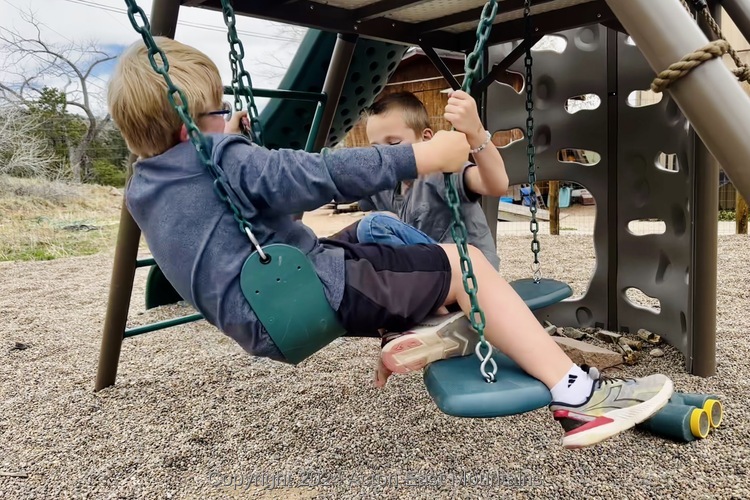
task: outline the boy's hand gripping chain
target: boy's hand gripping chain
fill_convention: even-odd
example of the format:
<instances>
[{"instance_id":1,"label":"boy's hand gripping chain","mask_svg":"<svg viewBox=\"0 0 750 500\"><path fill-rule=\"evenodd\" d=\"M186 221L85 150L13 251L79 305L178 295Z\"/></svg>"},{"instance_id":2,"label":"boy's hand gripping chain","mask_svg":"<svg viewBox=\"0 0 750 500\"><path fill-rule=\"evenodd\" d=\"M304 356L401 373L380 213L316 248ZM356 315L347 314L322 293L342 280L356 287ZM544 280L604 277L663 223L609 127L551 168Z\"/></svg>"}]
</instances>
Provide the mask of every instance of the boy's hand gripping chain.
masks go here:
<instances>
[{"instance_id":1,"label":"boy's hand gripping chain","mask_svg":"<svg viewBox=\"0 0 750 500\"><path fill-rule=\"evenodd\" d=\"M241 124L243 131L249 134L252 141L259 145L263 145L262 138L262 125L259 119L259 114L252 91L252 83L250 75L244 68L243 60L245 52L244 47L236 31L236 20L233 8L230 0L221 0L224 21L228 29L227 38L230 45L229 59L232 72L232 87L234 95L234 107L236 111L242 111L242 103L240 99L240 93L244 98L250 121L250 130L245 130L244 124Z\"/></svg>"}]
</instances>

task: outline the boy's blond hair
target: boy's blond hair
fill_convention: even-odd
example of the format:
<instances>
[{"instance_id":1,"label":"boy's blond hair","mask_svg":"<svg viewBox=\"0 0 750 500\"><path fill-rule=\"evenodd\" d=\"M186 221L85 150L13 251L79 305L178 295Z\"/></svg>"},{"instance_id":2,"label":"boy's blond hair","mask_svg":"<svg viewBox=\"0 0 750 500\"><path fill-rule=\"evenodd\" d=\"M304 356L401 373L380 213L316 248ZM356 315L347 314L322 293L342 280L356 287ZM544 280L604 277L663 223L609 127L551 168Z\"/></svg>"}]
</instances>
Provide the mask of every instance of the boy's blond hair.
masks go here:
<instances>
[{"instance_id":1,"label":"boy's blond hair","mask_svg":"<svg viewBox=\"0 0 750 500\"><path fill-rule=\"evenodd\" d=\"M178 115L169 102L167 95L167 86L162 76L154 71L148 59L148 50L142 42L135 42L123 52L108 85L108 107L111 115L132 152L142 158L159 155L179 143L179 134L182 123ZM165 37L155 37L156 42L166 55L169 65L169 74L172 80L183 92L188 102L190 114L195 121L199 115L213 110L222 101L223 87L217 67L206 55L194 48ZM160 57L156 55L155 60L161 64Z\"/></svg>"},{"instance_id":2,"label":"boy's blond hair","mask_svg":"<svg viewBox=\"0 0 750 500\"><path fill-rule=\"evenodd\" d=\"M403 91L390 94L380 99L365 110L366 117L381 115L394 110L400 110L402 114L406 126L413 130L420 137L425 129L430 128L429 115L423 103L411 92Z\"/></svg>"}]
</instances>

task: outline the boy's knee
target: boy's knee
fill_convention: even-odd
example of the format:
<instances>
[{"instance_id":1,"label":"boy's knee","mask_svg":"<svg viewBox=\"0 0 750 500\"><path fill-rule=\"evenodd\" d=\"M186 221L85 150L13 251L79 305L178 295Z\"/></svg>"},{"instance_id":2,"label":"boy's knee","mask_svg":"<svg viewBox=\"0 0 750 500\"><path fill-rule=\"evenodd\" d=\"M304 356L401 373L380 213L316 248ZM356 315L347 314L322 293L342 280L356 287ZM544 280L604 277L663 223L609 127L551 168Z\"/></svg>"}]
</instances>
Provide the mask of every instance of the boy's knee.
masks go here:
<instances>
[{"instance_id":1,"label":"boy's knee","mask_svg":"<svg viewBox=\"0 0 750 500\"><path fill-rule=\"evenodd\" d=\"M387 211L380 211L382 212L377 212L376 215L386 216L392 218L399 219L398 215L395 214L395 213Z\"/></svg>"}]
</instances>

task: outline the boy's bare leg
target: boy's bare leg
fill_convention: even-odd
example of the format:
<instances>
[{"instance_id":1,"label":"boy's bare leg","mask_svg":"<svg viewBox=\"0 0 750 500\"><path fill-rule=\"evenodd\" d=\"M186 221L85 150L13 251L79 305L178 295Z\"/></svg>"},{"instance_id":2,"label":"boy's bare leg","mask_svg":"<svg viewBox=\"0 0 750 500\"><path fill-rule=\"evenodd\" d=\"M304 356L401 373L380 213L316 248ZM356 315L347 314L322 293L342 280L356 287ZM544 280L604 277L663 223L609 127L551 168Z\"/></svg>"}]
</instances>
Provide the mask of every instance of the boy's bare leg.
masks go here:
<instances>
[{"instance_id":1,"label":"boy's bare leg","mask_svg":"<svg viewBox=\"0 0 750 500\"><path fill-rule=\"evenodd\" d=\"M478 284L478 299L485 316L485 338L494 346L514 361L525 371L551 388L566 374L573 364L570 359L544 329L520 297L489 263L481 252L473 247L469 248L473 268ZM459 255L455 245L441 245L448 256L453 270L451 285L446 304L457 302L467 315L471 310L470 299L463 286Z\"/></svg>"},{"instance_id":2,"label":"boy's bare leg","mask_svg":"<svg viewBox=\"0 0 750 500\"><path fill-rule=\"evenodd\" d=\"M612 379L604 377L593 367L575 365L543 329L526 305L510 286L501 278L478 250L470 246L470 253L477 282L479 303L485 314L485 335L488 341L513 360L529 374L543 382L550 390L552 401L549 407L565 431L562 444L568 448L587 446L601 441L646 420L664 406L672 395L673 384L666 376L657 374L648 377ZM451 355L440 336L432 332L426 331L402 335L383 346L381 355L385 367L394 371L415 368ZM442 246L450 261L452 271L450 289L445 304L457 301L467 315L471 309L470 299L463 287L459 258L456 246ZM409 360L407 365L400 360Z\"/></svg>"}]
</instances>

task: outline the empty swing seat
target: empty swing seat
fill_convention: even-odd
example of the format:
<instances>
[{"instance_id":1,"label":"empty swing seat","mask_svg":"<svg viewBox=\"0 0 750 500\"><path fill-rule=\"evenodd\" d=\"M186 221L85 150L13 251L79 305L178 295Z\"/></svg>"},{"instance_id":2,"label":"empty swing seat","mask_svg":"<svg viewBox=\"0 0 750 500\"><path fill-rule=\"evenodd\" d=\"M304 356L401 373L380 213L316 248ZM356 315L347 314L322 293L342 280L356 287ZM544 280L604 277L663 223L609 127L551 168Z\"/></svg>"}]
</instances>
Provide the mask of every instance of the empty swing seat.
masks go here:
<instances>
[{"instance_id":1,"label":"empty swing seat","mask_svg":"<svg viewBox=\"0 0 750 500\"><path fill-rule=\"evenodd\" d=\"M572 295L572 289L568 284L556 280L548 279L542 279L536 284L532 278L515 280L509 284L520 296L531 310L535 310L543 308L564 300Z\"/></svg>"},{"instance_id":2,"label":"empty swing seat","mask_svg":"<svg viewBox=\"0 0 750 500\"><path fill-rule=\"evenodd\" d=\"M474 355L433 362L424 370L424 383L430 395L439 409L446 414L458 417L481 418L490 418L524 413L549 405L551 398L549 390L543 383L527 374L515 363L503 354L495 351L493 357L498 366L496 383L487 383L480 373L480 360Z\"/></svg>"}]
</instances>

